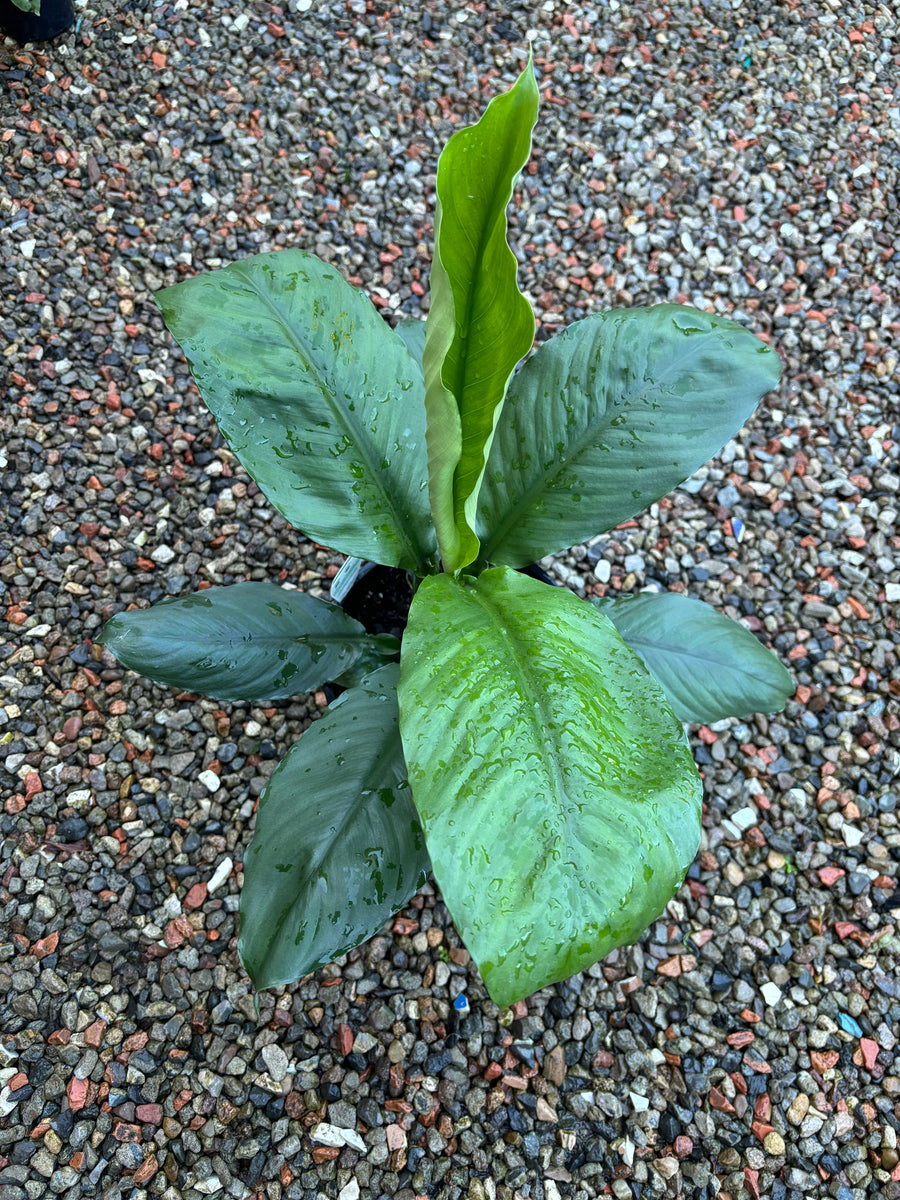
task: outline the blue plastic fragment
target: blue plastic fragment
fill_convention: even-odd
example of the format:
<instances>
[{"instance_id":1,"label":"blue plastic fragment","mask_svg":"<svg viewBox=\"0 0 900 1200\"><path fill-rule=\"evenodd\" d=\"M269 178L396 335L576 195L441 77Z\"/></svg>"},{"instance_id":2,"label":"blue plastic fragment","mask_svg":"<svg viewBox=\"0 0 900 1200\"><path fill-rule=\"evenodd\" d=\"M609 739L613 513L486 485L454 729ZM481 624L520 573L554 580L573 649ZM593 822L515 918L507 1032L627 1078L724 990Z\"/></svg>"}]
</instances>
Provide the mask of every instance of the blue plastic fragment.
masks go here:
<instances>
[{"instance_id":1,"label":"blue plastic fragment","mask_svg":"<svg viewBox=\"0 0 900 1200\"><path fill-rule=\"evenodd\" d=\"M731 519L731 523L733 534L739 544L742 540L745 527L743 522L739 518L733 517Z\"/></svg>"},{"instance_id":2,"label":"blue plastic fragment","mask_svg":"<svg viewBox=\"0 0 900 1200\"><path fill-rule=\"evenodd\" d=\"M847 1013L839 1012L839 1023L843 1031L857 1038L863 1037L863 1031L855 1019Z\"/></svg>"},{"instance_id":3,"label":"blue plastic fragment","mask_svg":"<svg viewBox=\"0 0 900 1200\"><path fill-rule=\"evenodd\" d=\"M454 1008L459 1018L465 1018L470 1013L470 1008L468 1000L465 994L461 993L454 1001Z\"/></svg>"}]
</instances>

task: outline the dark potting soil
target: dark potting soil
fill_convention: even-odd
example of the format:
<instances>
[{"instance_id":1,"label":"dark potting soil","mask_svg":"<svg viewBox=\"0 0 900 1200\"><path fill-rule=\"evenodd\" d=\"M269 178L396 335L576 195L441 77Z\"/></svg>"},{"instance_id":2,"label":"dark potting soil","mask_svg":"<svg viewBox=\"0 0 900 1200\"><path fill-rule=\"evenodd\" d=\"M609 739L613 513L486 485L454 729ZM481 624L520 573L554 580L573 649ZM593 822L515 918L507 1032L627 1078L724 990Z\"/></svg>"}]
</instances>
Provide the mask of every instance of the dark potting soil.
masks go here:
<instances>
[{"instance_id":1,"label":"dark potting soil","mask_svg":"<svg viewBox=\"0 0 900 1200\"><path fill-rule=\"evenodd\" d=\"M370 634L389 634L401 639L414 593L406 571L377 564L364 564L341 606L346 613L360 622Z\"/></svg>"}]
</instances>

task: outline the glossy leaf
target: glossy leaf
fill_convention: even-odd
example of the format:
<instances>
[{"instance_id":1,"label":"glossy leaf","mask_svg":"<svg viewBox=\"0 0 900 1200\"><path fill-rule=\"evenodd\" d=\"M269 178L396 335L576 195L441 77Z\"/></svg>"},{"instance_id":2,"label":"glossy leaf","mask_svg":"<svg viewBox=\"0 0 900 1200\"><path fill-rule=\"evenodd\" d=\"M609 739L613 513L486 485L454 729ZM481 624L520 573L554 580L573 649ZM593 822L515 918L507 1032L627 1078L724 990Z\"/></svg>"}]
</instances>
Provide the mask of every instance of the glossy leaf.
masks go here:
<instances>
[{"instance_id":1,"label":"glossy leaf","mask_svg":"<svg viewBox=\"0 0 900 1200\"><path fill-rule=\"evenodd\" d=\"M279 764L260 799L252 843L245 857L238 948L242 963L257 988L289 984L345 953L375 933L423 884L430 868L421 828L408 788L397 722L396 682L399 668L394 664L383 667L337 700L301 737Z\"/></svg>"},{"instance_id":2,"label":"glossy leaf","mask_svg":"<svg viewBox=\"0 0 900 1200\"><path fill-rule=\"evenodd\" d=\"M745 627L702 602L674 593L643 593L611 601L595 600L594 605L612 621L624 641L638 655L663 688L679 721L691 723L707 723L727 718L780 711L794 690L793 678L776 656L762 645Z\"/></svg>"},{"instance_id":3,"label":"glossy leaf","mask_svg":"<svg viewBox=\"0 0 900 1200\"><path fill-rule=\"evenodd\" d=\"M584 318L539 347L513 379L499 421L481 494L478 526L485 560L520 566L611 529L669 492L713 456L752 414L760 397L778 382L781 362L774 351L737 323L683 306L664 304L651 308L611 311Z\"/></svg>"},{"instance_id":4,"label":"glossy leaf","mask_svg":"<svg viewBox=\"0 0 900 1200\"><path fill-rule=\"evenodd\" d=\"M431 274L431 297L423 362L426 390L428 465L431 505L444 571L456 571L474 560L479 550L474 528L477 497L497 417L512 370L533 345L534 319L530 305L517 286L517 262L507 242L506 211L516 178L530 155L532 130L537 119L538 95L531 59L510 92L493 99L477 124L454 133L439 158L436 185L435 246Z\"/></svg>"},{"instance_id":5,"label":"glossy leaf","mask_svg":"<svg viewBox=\"0 0 900 1200\"><path fill-rule=\"evenodd\" d=\"M682 880L699 842L701 787L685 737L660 688L606 618L565 590L552 588L505 568L494 568L475 578L427 577L415 595L403 644L400 689L401 729L411 785L438 882L447 905L497 1004L508 1004L593 963L616 946L634 940L662 910Z\"/></svg>"},{"instance_id":6,"label":"glossy leaf","mask_svg":"<svg viewBox=\"0 0 900 1200\"><path fill-rule=\"evenodd\" d=\"M354 661L338 675L334 677L333 682L347 688L362 683L369 674L391 661L399 661L401 644L399 639L388 634L375 634L370 636L368 648Z\"/></svg>"},{"instance_id":7,"label":"glossy leaf","mask_svg":"<svg viewBox=\"0 0 900 1200\"><path fill-rule=\"evenodd\" d=\"M346 283L333 267L298 249L252 256L156 293L166 323L183 348L204 401L212 411L226 440L274 506L299 530L347 554L423 571L435 550L428 505L422 374L398 336L389 328L364 295Z\"/></svg>"},{"instance_id":8,"label":"glossy leaf","mask_svg":"<svg viewBox=\"0 0 900 1200\"><path fill-rule=\"evenodd\" d=\"M108 622L99 640L106 645L123 665L153 680L220 700L246 700L279 699L308 692L348 671L362 655L378 654L378 644L361 625L336 606L302 592L283 589L272 583L248 582L210 588L186 597L162 601L151 608L120 613Z\"/></svg>"}]
</instances>

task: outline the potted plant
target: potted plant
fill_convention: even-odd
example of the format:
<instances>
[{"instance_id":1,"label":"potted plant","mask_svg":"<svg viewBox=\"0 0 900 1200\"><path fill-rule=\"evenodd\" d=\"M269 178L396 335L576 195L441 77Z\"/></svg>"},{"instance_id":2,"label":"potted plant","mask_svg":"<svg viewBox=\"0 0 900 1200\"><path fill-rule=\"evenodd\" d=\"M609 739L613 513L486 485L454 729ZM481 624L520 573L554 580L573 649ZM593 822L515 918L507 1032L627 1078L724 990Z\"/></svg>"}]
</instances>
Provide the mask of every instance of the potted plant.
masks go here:
<instances>
[{"instance_id":1,"label":"potted plant","mask_svg":"<svg viewBox=\"0 0 900 1200\"><path fill-rule=\"evenodd\" d=\"M49 40L70 27L75 21L74 0L0 0L0 28L21 44Z\"/></svg>"},{"instance_id":2,"label":"potted plant","mask_svg":"<svg viewBox=\"0 0 900 1200\"><path fill-rule=\"evenodd\" d=\"M530 150L539 98L530 62L510 91L492 101L477 124L454 134L438 160L431 306L426 323L405 320L394 331L333 267L298 249L261 254L165 289L156 299L224 436L271 503L298 529L350 557L334 591L366 560L403 573L412 598L405 630L370 632L337 605L268 583L238 583L114 616L101 638L122 663L159 681L224 700L281 699L334 681L346 689L285 755L260 799L253 840L245 859L238 953L257 987L290 983L363 941L409 900L431 870L492 997L502 1006L592 964L617 945L635 940L677 890L700 842L701 786L682 723L780 709L793 686L785 668L741 625L682 595L648 595L595 605L526 575L519 568L618 525L683 481L723 445L780 377L777 353L736 323L676 304L589 315L532 351L534 322L506 236L506 208Z\"/></svg>"}]
</instances>

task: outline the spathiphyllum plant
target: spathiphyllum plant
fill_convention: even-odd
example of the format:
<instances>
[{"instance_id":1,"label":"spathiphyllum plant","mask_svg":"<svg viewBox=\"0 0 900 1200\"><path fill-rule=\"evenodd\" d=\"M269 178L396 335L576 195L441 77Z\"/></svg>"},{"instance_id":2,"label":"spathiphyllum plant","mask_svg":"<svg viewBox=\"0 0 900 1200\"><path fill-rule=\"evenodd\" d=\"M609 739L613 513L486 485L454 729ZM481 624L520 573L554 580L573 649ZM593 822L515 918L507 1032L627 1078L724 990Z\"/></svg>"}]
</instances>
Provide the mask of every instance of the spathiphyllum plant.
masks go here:
<instances>
[{"instance_id":1,"label":"spathiphyllum plant","mask_svg":"<svg viewBox=\"0 0 900 1200\"><path fill-rule=\"evenodd\" d=\"M793 688L787 671L744 627L700 603L670 593L591 603L521 572L530 563L613 528L667 493L717 452L779 379L778 355L737 323L678 305L608 311L586 317L532 351L534 322L506 236L506 208L529 155L539 96L530 62L509 92L493 100L477 124L454 133L439 159L430 308L426 322L402 322L395 331L333 267L300 250L260 254L161 291L157 301L226 440L267 498L296 529L350 557L401 569L414 592L403 637L370 634L339 606L272 583L236 583L113 617L102 638L122 663L156 680L223 700L262 701L307 693L332 680L346 688L289 750L260 798L253 840L245 859L238 948L256 987L289 984L371 937L432 874L494 1001L503 1006L578 971L640 934L672 898L699 846L702 788L682 724L779 709Z\"/></svg>"}]
</instances>

